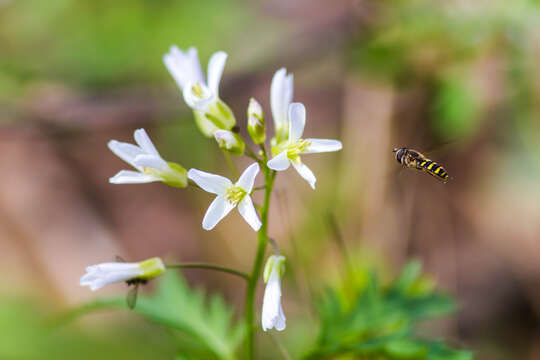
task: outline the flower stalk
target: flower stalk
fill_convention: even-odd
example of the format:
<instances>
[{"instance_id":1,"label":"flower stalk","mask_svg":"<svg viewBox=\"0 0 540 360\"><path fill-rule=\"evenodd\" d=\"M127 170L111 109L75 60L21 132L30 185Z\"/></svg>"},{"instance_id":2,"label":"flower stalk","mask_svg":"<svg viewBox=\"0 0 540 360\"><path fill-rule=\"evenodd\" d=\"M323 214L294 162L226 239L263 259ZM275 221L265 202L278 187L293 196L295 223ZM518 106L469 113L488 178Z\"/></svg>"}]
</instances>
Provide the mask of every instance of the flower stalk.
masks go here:
<instances>
[{"instance_id":1,"label":"flower stalk","mask_svg":"<svg viewBox=\"0 0 540 360\"><path fill-rule=\"evenodd\" d=\"M262 169L265 181L265 190L264 201L260 211L262 225L258 232L258 245L255 259L246 291L244 313L247 333L246 336L246 355L247 359L254 359L254 332L256 327L254 319L254 303L255 293L260 276L261 276L265 251L269 240L268 233L268 217L271 193L272 193L276 172L263 165ZM263 154L263 159L266 163L267 159L266 152L262 144Z\"/></svg>"},{"instance_id":2,"label":"flower stalk","mask_svg":"<svg viewBox=\"0 0 540 360\"><path fill-rule=\"evenodd\" d=\"M241 271L223 266L211 264L201 263L183 263L181 264L173 264L164 266L168 269L173 269L194 268L218 271L235 275L249 281L251 276Z\"/></svg>"}]
</instances>

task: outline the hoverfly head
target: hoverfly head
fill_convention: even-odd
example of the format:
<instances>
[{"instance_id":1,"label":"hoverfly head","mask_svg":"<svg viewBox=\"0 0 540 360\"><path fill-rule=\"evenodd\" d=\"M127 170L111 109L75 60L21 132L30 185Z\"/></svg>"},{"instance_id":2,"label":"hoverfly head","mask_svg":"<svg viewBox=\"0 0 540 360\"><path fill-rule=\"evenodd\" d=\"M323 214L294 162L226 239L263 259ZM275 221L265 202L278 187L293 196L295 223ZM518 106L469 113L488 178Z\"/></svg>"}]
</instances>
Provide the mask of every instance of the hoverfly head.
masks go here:
<instances>
[{"instance_id":1,"label":"hoverfly head","mask_svg":"<svg viewBox=\"0 0 540 360\"><path fill-rule=\"evenodd\" d=\"M394 152L396 153L396 159L399 164L402 164L402 160L404 155L405 155L406 148L394 148L393 151Z\"/></svg>"}]
</instances>

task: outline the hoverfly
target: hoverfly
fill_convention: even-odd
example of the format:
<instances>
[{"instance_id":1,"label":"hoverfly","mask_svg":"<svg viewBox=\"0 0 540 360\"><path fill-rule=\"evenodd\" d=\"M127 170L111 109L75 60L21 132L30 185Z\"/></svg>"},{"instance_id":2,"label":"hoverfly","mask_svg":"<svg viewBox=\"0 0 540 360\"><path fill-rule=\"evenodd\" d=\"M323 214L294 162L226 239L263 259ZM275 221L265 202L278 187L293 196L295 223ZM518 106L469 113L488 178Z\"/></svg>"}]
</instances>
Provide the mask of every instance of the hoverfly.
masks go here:
<instances>
[{"instance_id":1,"label":"hoverfly","mask_svg":"<svg viewBox=\"0 0 540 360\"><path fill-rule=\"evenodd\" d=\"M447 172L442 166L426 157L421 153L415 150L404 147L400 148L394 148L392 152L396 153L396 158L397 162L404 166L408 168L414 168L421 171L424 171L431 175L435 177L439 180L445 183L447 182L449 177Z\"/></svg>"}]
</instances>

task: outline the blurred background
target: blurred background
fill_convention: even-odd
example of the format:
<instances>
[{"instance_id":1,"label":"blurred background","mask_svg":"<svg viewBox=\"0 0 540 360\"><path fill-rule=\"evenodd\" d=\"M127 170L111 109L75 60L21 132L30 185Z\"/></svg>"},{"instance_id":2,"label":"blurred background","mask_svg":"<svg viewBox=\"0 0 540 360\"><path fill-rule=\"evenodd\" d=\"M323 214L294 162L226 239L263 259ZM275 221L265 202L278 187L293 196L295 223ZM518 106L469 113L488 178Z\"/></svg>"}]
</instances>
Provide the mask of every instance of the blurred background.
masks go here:
<instances>
[{"instance_id":1,"label":"blurred background","mask_svg":"<svg viewBox=\"0 0 540 360\"><path fill-rule=\"evenodd\" d=\"M540 0L444 0L271 1L29 0L0 0L0 270L0 359L170 359L177 350L165 331L124 311L97 313L45 337L39 320L100 296L124 294L125 285L110 286L95 294L77 284L87 265L114 260L116 254L131 262L158 255L169 261L204 261L249 270L255 252L256 238L236 212L210 233L199 226L212 196L196 190L171 188L159 183L144 185L111 185L107 180L119 170L130 168L107 149L109 139L132 142L133 130L144 126L165 159L231 177L213 140L203 138L161 58L171 45L198 47L203 67L213 52L222 49L229 54L219 94L234 109L239 126L245 131L245 112L250 96L262 103L270 125L269 91L272 74L282 66L294 74L295 99L307 106L306 137L342 139L342 152L305 157L319 179L315 193L293 170L279 175L270 213L270 233L290 261L284 288L288 330L277 335L293 355L318 334L308 305L313 292L339 279L344 258L378 269L387 279L395 276L409 259L419 259L438 287L455 298L460 306L456 315L430 324L425 332L438 334L456 346L474 349L478 359L540 359L540 66ZM182 272L190 284L220 294L241 313L244 283L228 275L192 269ZM447 169L451 178L447 185L413 170L401 169L390 150L404 145L424 152ZM262 336L258 339L267 359L277 357L272 341ZM236 162L241 169L249 163L241 159Z\"/></svg>"}]
</instances>

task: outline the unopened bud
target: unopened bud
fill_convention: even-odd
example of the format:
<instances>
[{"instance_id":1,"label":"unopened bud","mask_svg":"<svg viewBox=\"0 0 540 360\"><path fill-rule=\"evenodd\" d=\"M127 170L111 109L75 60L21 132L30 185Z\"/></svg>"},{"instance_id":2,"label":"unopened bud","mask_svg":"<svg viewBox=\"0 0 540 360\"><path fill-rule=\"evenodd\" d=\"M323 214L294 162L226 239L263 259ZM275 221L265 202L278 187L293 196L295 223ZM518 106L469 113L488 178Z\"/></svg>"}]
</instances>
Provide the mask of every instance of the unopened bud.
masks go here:
<instances>
[{"instance_id":1,"label":"unopened bud","mask_svg":"<svg viewBox=\"0 0 540 360\"><path fill-rule=\"evenodd\" d=\"M220 148L228 151L235 155L241 155L244 153L245 145L244 141L236 134L230 131L226 130L218 130L214 132L214 136Z\"/></svg>"},{"instance_id":2,"label":"unopened bud","mask_svg":"<svg viewBox=\"0 0 540 360\"><path fill-rule=\"evenodd\" d=\"M265 132L265 127L264 114L262 108L258 102L253 98L251 98L248 107L247 111L248 123L248 131L252 139L256 144L260 144L264 143L266 137Z\"/></svg>"}]
</instances>

